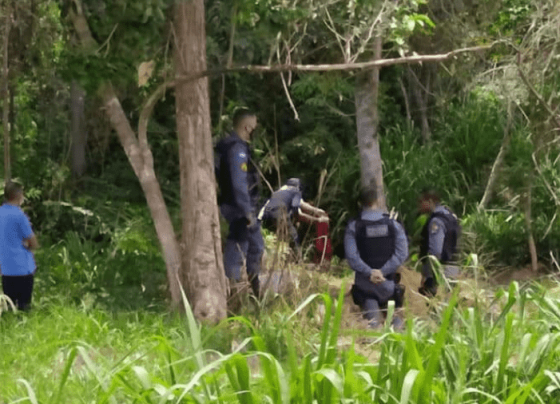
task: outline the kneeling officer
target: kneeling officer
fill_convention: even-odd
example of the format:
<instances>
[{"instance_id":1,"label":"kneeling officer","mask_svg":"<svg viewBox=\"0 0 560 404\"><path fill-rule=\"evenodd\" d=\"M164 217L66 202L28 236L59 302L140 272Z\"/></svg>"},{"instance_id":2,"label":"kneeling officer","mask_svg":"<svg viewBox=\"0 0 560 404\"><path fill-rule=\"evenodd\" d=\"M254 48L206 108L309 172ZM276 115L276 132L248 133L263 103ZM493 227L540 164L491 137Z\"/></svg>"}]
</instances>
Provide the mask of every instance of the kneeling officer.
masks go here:
<instances>
[{"instance_id":1,"label":"kneeling officer","mask_svg":"<svg viewBox=\"0 0 560 404\"><path fill-rule=\"evenodd\" d=\"M360 201L363 209L358 218L349 222L346 229L344 242L346 258L350 266L355 272L355 282L352 288L352 294L354 303L360 306L371 328L378 328L383 322L383 316L380 308L385 306L389 300L394 300L396 307L401 307L404 299L404 287L398 284L400 276L396 272L408 257L408 243L405 232L401 224L382 211L378 203L377 189L369 188L361 192ZM402 321L396 316L392 325L399 326Z\"/></svg>"}]
</instances>

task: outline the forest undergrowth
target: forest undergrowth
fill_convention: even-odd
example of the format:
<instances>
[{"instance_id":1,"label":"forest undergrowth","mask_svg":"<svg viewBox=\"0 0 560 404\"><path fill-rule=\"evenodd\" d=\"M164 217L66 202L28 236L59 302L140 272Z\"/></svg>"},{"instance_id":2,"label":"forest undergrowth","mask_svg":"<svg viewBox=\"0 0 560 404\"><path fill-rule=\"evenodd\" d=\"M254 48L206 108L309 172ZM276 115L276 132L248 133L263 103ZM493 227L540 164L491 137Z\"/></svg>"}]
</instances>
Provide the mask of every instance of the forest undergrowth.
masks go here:
<instances>
[{"instance_id":1,"label":"forest undergrowth","mask_svg":"<svg viewBox=\"0 0 560 404\"><path fill-rule=\"evenodd\" d=\"M70 254L60 246L39 259L49 259L54 268L39 275L34 311L26 315L3 310L0 320L0 403L210 403L276 403L550 403L560 399L560 374L556 369L560 354L560 282L550 275L539 282L513 282L503 287L492 286L487 275L480 270L475 256L462 268L466 277L429 303L412 290L419 277L414 268L404 269L404 281L407 286L407 306L401 315L390 306L386 316L403 315L407 322L404 330L396 332L387 325L378 331L367 330L347 291L353 279L349 270L335 261L330 271L322 271L308 264L286 264L270 254L267 269L272 277L261 303L246 295L241 311L216 326L198 325L185 299L185 315L169 312L162 303L161 278L141 266L142 275L127 280L128 290L117 282L108 283L99 266L95 278L79 277L79 268L86 272L102 262L73 246ZM73 287L53 281L57 263L75 268ZM111 265L130 265L125 249L108 250ZM283 281L273 277L281 273Z\"/></svg>"}]
</instances>

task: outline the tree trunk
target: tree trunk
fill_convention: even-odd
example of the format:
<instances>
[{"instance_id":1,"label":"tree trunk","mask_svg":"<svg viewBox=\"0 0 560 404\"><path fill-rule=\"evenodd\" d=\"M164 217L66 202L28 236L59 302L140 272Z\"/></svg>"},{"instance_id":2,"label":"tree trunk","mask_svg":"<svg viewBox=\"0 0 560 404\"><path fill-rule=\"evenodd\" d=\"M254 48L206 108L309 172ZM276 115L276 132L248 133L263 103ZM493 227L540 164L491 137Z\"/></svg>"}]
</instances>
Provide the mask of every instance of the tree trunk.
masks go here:
<instances>
[{"instance_id":1,"label":"tree trunk","mask_svg":"<svg viewBox=\"0 0 560 404\"><path fill-rule=\"evenodd\" d=\"M208 78L203 78L176 86L176 108L177 132L179 139L181 189L182 233L182 281L188 288L187 293L197 319L215 323L226 316L226 283L222 257L221 241L214 172L209 100ZM178 77L206 70L206 42L204 0L199 0L177 1L175 13L175 29L177 41L175 56L176 73Z\"/></svg>"},{"instance_id":2,"label":"tree trunk","mask_svg":"<svg viewBox=\"0 0 560 404\"><path fill-rule=\"evenodd\" d=\"M85 128L85 115L84 111L85 105L85 92L74 79L71 84L70 96L71 124L70 130L71 144L71 166L72 176L74 179L78 179L85 173L86 167L86 153L87 136Z\"/></svg>"},{"instance_id":3,"label":"tree trunk","mask_svg":"<svg viewBox=\"0 0 560 404\"><path fill-rule=\"evenodd\" d=\"M166 207L165 202L154 169L152 154L146 139L138 139L135 134L117 97L111 85L107 84L100 88L100 94L103 99L103 105L128 159L143 189L161 247L166 268L172 302L176 307L182 301L181 296L179 276L181 263L179 244L176 239L172 222ZM73 0L69 15L80 42L82 48L86 50L97 49L97 44L92 36L86 19L84 15L80 0Z\"/></svg>"},{"instance_id":4,"label":"tree trunk","mask_svg":"<svg viewBox=\"0 0 560 404\"><path fill-rule=\"evenodd\" d=\"M504 160L510 141L511 137L510 133L513 119L512 120L511 102L508 108L508 114L506 127L504 129L504 134L501 146L498 154L492 168L485 191L483 196L479 204L478 208L481 210L486 208L489 202L493 192L498 176L500 170Z\"/></svg>"},{"instance_id":5,"label":"tree trunk","mask_svg":"<svg viewBox=\"0 0 560 404\"><path fill-rule=\"evenodd\" d=\"M428 70L427 66L421 66L416 69L419 73L419 75L417 75L412 67L408 67L409 77L409 81L416 106L415 113L416 118L420 123L422 139L424 143L429 143L431 136L431 131L428 118L428 101L430 82L430 73ZM423 76L427 76L425 84L426 88L423 87L421 80Z\"/></svg>"},{"instance_id":6,"label":"tree trunk","mask_svg":"<svg viewBox=\"0 0 560 404\"><path fill-rule=\"evenodd\" d=\"M145 195L160 243L167 270L167 275L173 304L178 305L182 301L179 280L181 261L180 248L175 236L175 232L154 169L151 149L140 146L118 99L111 86L105 86L101 91L103 98L104 108L119 139L127 157L140 183Z\"/></svg>"},{"instance_id":7,"label":"tree trunk","mask_svg":"<svg viewBox=\"0 0 560 404\"><path fill-rule=\"evenodd\" d=\"M531 267L532 271L537 272L538 268L538 259L536 245L532 231L532 192L532 175L531 175L528 182L527 191L524 209L526 226L528 234L528 244L531 260Z\"/></svg>"},{"instance_id":8,"label":"tree trunk","mask_svg":"<svg viewBox=\"0 0 560 404\"><path fill-rule=\"evenodd\" d=\"M12 18L11 7L11 2L8 2L5 19L3 49L3 71L2 75L3 93L3 112L2 116L3 124L4 163L4 180L6 184L11 180L11 173L10 132L9 115L10 105L9 82L9 37L11 29Z\"/></svg>"},{"instance_id":9,"label":"tree trunk","mask_svg":"<svg viewBox=\"0 0 560 404\"><path fill-rule=\"evenodd\" d=\"M379 119L378 110L379 68L375 68L371 71L367 71L358 75L356 83L355 101L356 109L356 117L357 133L361 164L361 183L362 187L376 187L378 196L378 203L380 207L386 210L386 202L384 192L382 162L379 145L378 134L378 123ZM380 59L381 55L381 38L376 38L376 46L375 59Z\"/></svg>"}]
</instances>

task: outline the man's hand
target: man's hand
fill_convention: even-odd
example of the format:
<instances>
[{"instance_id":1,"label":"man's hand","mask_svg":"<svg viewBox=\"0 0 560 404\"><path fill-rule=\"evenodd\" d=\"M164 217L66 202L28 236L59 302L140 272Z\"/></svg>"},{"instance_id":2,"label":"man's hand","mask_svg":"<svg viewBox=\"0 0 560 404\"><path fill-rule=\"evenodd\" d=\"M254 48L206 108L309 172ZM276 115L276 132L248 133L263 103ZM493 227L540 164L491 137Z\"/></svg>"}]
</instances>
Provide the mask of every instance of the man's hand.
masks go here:
<instances>
[{"instance_id":1,"label":"man's hand","mask_svg":"<svg viewBox=\"0 0 560 404\"><path fill-rule=\"evenodd\" d=\"M328 216L321 216L323 217L319 217L317 221L320 223L329 223L330 220Z\"/></svg>"},{"instance_id":2,"label":"man's hand","mask_svg":"<svg viewBox=\"0 0 560 404\"><path fill-rule=\"evenodd\" d=\"M381 271L377 269L373 269L370 276L370 281L375 284L381 283L385 281L386 280Z\"/></svg>"},{"instance_id":3,"label":"man's hand","mask_svg":"<svg viewBox=\"0 0 560 404\"><path fill-rule=\"evenodd\" d=\"M250 228L254 227L256 224L256 218L254 214L252 213L248 213L245 218L246 218L247 222L247 227Z\"/></svg>"}]
</instances>

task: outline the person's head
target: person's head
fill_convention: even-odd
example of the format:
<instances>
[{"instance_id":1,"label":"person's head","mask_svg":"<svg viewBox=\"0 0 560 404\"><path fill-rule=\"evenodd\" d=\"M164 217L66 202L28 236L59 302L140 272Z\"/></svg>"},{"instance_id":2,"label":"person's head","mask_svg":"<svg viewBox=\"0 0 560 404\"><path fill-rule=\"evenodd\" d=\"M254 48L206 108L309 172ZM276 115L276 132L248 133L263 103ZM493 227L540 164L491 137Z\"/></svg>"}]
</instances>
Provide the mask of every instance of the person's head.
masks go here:
<instances>
[{"instance_id":1,"label":"person's head","mask_svg":"<svg viewBox=\"0 0 560 404\"><path fill-rule=\"evenodd\" d=\"M418 201L418 209L421 214L425 214L432 213L436 207L440 203L440 199L438 193L432 190L424 190L421 195Z\"/></svg>"},{"instance_id":2,"label":"person's head","mask_svg":"<svg viewBox=\"0 0 560 404\"><path fill-rule=\"evenodd\" d=\"M373 186L370 186L363 189L360 194L360 204L363 209L379 209L378 202L379 196L377 188Z\"/></svg>"},{"instance_id":3,"label":"person's head","mask_svg":"<svg viewBox=\"0 0 560 404\"><path fill-rule=\"evenodd\" d=\"M291 178L287 180L286 185L288 186L298 188L296 189L301 190L301 182L299 178Z\"/></svg>"},{"instance_id":4,"label":"person's head","mask_svg":"<svg viewBox=\"0 0 560 404\"><path fill-rule=\"evenodd\" d=\"M20 206L23 202L24 198L23 186L19 184L12 182L8 182L5 187L4 191L4 195L7 202L12 204Z\"/></svg>"},{"instance_id":5,"label":"person's head","mask_svg":"<svg viewBox=\"0 0 560 404\"><path fill-rule=\"evenodd\" d=\"M247 109L239 109L234 113L233 120L233 127L235 131L241 139L247 141L251 140L251 137L257 126L257 117L254 113Z\"/></svg>"}]
</instances>

